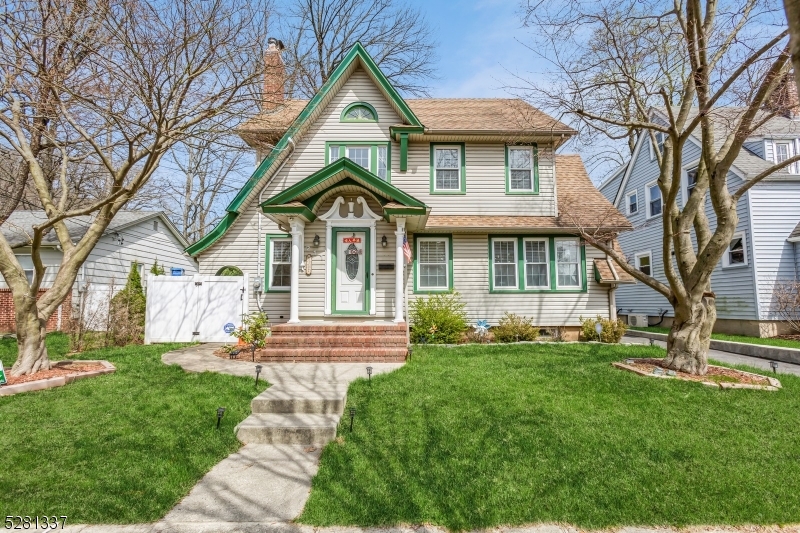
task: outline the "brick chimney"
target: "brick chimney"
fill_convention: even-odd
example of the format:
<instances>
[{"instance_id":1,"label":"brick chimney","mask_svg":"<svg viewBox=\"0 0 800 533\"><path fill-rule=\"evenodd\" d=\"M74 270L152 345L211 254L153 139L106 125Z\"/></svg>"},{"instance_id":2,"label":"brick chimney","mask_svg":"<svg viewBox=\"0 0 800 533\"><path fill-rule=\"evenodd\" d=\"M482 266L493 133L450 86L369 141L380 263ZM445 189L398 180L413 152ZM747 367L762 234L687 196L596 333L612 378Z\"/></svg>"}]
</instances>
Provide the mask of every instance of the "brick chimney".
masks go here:
<instances>
[{"instance_id":1,"label":"brick chimney","mask_svg":"<svg viewBox=\"0 0 800 533\"><path fill-rule=\"evenodd\" d=\"M789 118L796 118L800 117L800 101L798 101L798 96L796 82L793 72L789 72L780 83L771 96L769 105L768 107L778 113Z\"/></svg>"},{"instance_id":2,"label":"brick chimney","mask_svg":"<svg viewBox=\"0 0 800 533\"><path fill-rule=\"evenodd\" d=\"M275 38L268 38L268 48L265 55L265 72L262 99L262 111L274 110L283 104L284 100L285 66L281 55L284 48L283 42Z\"/></svg>"}]
</instances>

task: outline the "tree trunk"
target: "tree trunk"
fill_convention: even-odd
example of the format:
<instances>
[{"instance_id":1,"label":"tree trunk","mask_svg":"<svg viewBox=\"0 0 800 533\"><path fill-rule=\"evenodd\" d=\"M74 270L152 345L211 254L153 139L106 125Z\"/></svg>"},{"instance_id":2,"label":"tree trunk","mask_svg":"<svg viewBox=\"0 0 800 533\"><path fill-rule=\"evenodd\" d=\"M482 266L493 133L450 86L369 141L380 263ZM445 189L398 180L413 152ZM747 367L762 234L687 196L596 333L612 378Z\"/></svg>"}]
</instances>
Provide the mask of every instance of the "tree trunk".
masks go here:
<instances>
[{"instance_id":1,"label":"tree trunk","mask_svg":"<svg viewBox=\"0 0 800 533\"><path fill-rule=\"evenodd\" d=\"M40 317L35 299L26 294L19 298L14 298L16 325L16 332L18 348L18 357L11 371L11 376L17 376L31 374L41 370L50 369L50 362L45 344L46 326L47 320Z\"/></svg>"},{"instance_id":2,"label":"tree trunk","mask_svg":"<svg viewBox=\"0 0 800 533\"><path fill-rule=\"evenodd\" d=\"M667 339L667 354L663 362L666 368L698 375L703 375L707 374L708 353L711 337L711 332L716 320L715 295L707 291L699 302L676 306L673 324Z\"/></svg>"}]
</instances>

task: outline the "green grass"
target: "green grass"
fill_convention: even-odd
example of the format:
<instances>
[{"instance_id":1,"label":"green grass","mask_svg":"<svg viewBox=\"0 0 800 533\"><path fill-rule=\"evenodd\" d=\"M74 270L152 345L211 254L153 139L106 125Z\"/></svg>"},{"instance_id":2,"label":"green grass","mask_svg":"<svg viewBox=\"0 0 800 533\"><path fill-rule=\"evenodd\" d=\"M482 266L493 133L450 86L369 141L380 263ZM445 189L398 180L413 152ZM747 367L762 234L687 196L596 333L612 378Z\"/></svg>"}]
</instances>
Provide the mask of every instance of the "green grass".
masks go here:
<instances>
[{"instance_id":1,"label":"green grass","mask_svg":"<svg viewBox=\"0 0 800 533\"><path fill-rule=\"evenodd\" d=\"M656 346L564 345L467 346L453 349L430 347L417 349L409 364L393 373L354 382L348 391L348 407L357 407L354 431L350 434L346 418L338 430L345 443L332 443L325 447L309 500L299 521L306 524L368 526L429 523L459 530L541 522L564 522L588 529L621 525L760 524L800 522L800 441L797 437L797 414L800 410L800 378L782 374L783 391L722 391L691 382L649 379L612 368L610 362L632 356L659 357L665 352Z\"/></svg>"},{"instance_id":2,"label":"green grass","mask_svg":"<svg viewBox=\"0 0 800 533\"><path fill-rule=\"evenodd\" d=\"M764 345L800 349L800 341L791 340L776 338L763 338L740 335L732 335L717 333L712 333L712 339L735 342ZM646 328L632 327L628 329L658 333L669 334L669 328L661 327L651 326Z\"/></svg>"},{"instance_id":3,"label":"green grass","mask_svg":"<svg viewBox=\"0 0 800 533\"><path fill-rule=\"evenodd\" d=\"M0 398L0 507L6 515L67 515L69 523L137 523L157 520L176 504L212 466L240 447L232 428L249 414L251 400L257 393L252 379L209 373L196 374L184 372L180 367L163 365L161 355L179 345L156 345L96 350L70 357L81 359L107 359L118 368L114 374L80 381L60 388ZM64 359L68 344L64 335L54 334L48 336L49 353L53 359ZM15 340L2 339L0 343L0 360L10 367L16 357ZM227 407L220 431L215 430L217 406Z\"/></svg>"}]
</instances>

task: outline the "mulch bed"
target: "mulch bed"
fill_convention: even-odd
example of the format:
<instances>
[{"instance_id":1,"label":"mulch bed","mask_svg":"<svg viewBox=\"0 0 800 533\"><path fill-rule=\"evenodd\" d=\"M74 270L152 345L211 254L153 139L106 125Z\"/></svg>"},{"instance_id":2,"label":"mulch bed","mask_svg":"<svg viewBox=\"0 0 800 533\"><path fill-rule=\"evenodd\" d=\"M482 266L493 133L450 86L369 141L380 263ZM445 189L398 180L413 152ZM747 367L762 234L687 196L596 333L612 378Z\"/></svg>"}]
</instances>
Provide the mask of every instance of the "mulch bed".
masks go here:
<instances>
[{"instance_id":1,"label":"mulch bed","mask_svg":"<svg viewBox=\"0 0 800 533\"><path fill-rule=\"evenodd\" d=\"M714 382L718 383L722 382L769 386L770 382L767 377L757 375L729 368L721 367L713 365L708 365L708 370L706 375L702 376L676 371L674 377L686 380L700 382ZM632 363L625 362L626 365L635 368L648 374L652 374L655 367L663 368L665 376L668 369L664 367L662 359L652 359L642 358L640 359L634 359Z\"/></svg>"},{"instance_id":2,"label":"mulch bed","mask_svg":"<svg viewBox=\"0 0 800 533\"><path fill-rule=\"evenodd\" d=\"M103 370L106 367L100 363L64 362L66 363L55 363L51 369L37 372L38 373L16 377L10 375L10 368L6 368L7 385L12 385L65 376L74 375Z\"/></svg>"}]
</instances>

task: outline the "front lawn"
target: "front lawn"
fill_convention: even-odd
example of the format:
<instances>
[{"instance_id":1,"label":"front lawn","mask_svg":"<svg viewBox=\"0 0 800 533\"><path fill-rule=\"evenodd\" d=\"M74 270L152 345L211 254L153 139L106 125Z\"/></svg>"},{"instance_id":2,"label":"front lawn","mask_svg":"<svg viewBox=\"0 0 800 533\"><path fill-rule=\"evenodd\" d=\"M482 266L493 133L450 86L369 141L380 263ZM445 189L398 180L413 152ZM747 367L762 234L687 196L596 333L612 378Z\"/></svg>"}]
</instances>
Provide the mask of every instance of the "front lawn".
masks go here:
<instances>
[{"instance_id":1,"label":"front lawn","mask_svg":"<svg viewBox=\"0 0 800 533\"><path fill-rule=\"evenodd\" d=\"M800 349L800 341L777 338L763 338L740 335L732 335L717 333L712 333L711 337L716 340L754 344L790 348ZM669 334L670 329L665 327L650 326L646 328L642 327L631 327L628 329L657 333Z\"/></svg>"},{"instance_id":2,"label":"front lawn","mask_svg":"<svg viewBox=\"0 0 800 533\"><path fill-rule=\"evenodd\" d=\"M257 393L252 379L209 373L187 373L177 366L164 366L159 357L178 345L155 345L97 350L69 357L80 359L107 359L118 368L115 374L82 380L64 387L0 398L0 507L6 515L38 516L67 515L68 523L137 523L157 520L173 507L211 467L241 446L233 434L233 427L250 413L250 402ZM52 359L63 359L68 345L63 335L53 334L47 337ZM12 339L0 339L0 360L10 367L16 357L16 342ZM227 408L220 431L215 429L216 410L220 405ZM260 381L259 390L267 387Z\"/></svg>"},{"instance_id":3,"label":"front lawn","mask_svg":"<svg viewBox=\"0 0 800 533\"><path fill-rule=\"evenodd\" d=\"M432 523L456 530L542 522L569 523L583 528L625 525L764 524L800 522L800 443L797 437L797 414L800 410L800 378L781 374L784 390L773 393L747 390L723 391L684 381L651 379L614 369L609 363L632 356L661 357L664 349L646 346L613 346L593 344L508 345L415 349L411 362L397 372L354 382L348 391L348 407L357 407L353 434L345 417L338 433L345 441L326 446L308 503L299 521L313 525L379 525Z\"/></svg>"}]
</instances>

